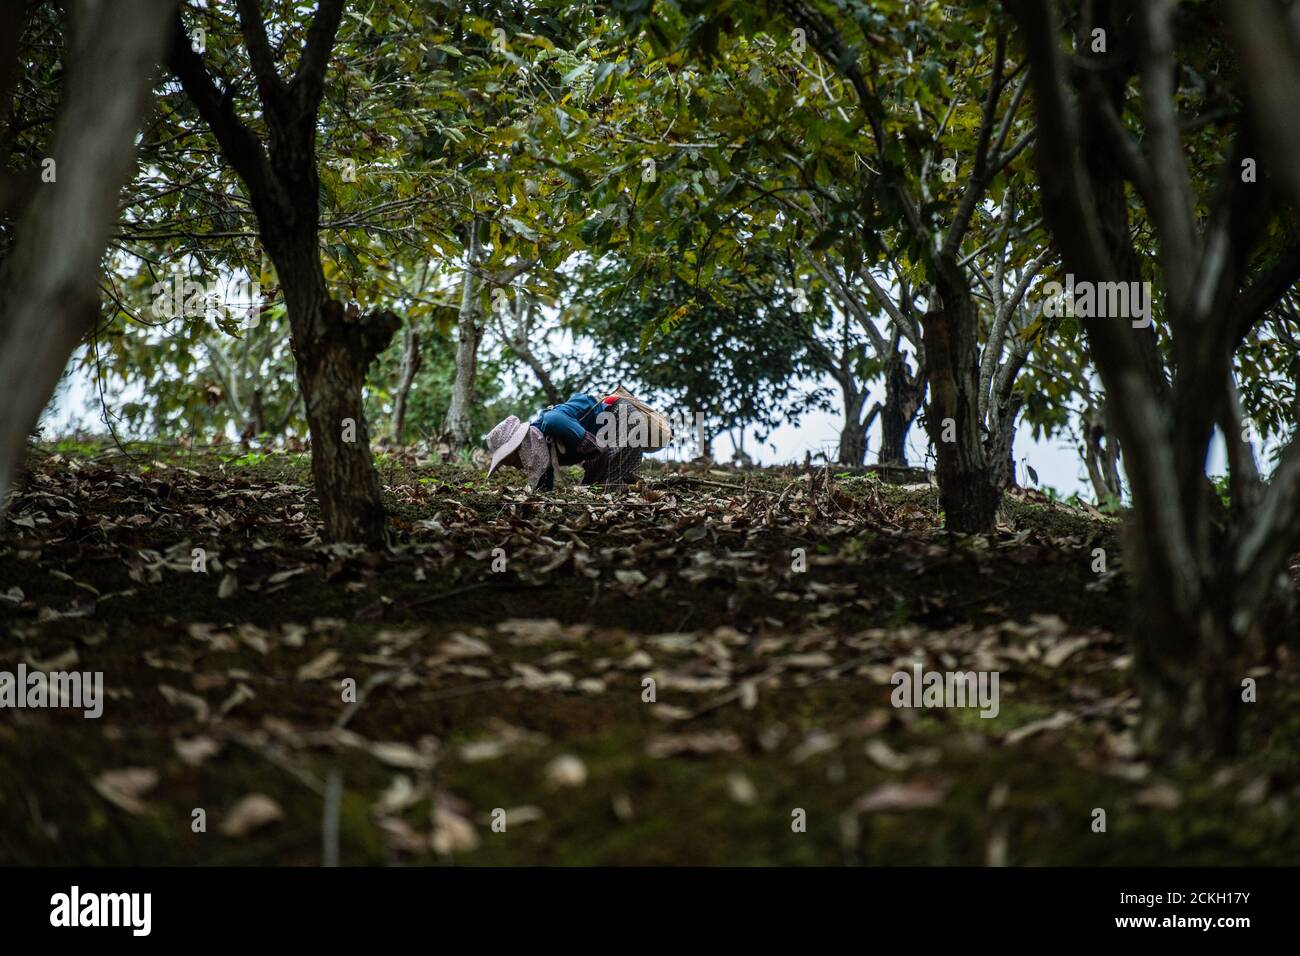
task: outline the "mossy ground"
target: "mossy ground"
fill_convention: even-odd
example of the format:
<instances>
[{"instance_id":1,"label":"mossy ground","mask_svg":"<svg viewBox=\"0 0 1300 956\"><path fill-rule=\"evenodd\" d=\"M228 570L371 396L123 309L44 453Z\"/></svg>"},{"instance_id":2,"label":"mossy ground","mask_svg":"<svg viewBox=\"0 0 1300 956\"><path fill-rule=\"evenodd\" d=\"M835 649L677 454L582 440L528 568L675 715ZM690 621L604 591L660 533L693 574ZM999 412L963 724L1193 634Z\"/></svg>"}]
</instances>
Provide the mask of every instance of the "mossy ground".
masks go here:
<instances>
[{"instance_id":1,"label":"mossy ground","mask_svg":"<svg viewBox=\"0 0 1300 956\"><path fill-rule=\"evenodd\" d=\"M998 536L953 541L937 530L933 495L846 474L833 485L853 521L791 510L789 523L757 521L799 474L650 467L646 508L568 489L542 504L467 466L379 457L397 545L390 554L330 553L313 542L307 457L154 450L135 463L96 446L36 450L24 491L0 539L0 594L18 586L23 600L0 604L0 670L76 655L74 669L103 671L110 696L99 721L56 710L0 712L0 864L319 864L331 818L337 821L340 862L498 864L1284 864L1299 860L1300 675L1288 650L1260 674L1260 702L1245 707L1245 743L1238 759L1167 770L1131 742L1140 704L1134 694L1118 523L1059 506L1009 499ZM886 673L909 651L923 653L928 668L974 669L977 652L997 655L1003 682L999 716L986 720L970 709L893 709ZM593 556L595 575L573 561L493 575L483 551L541 540ZM156 771L136 813L106 799L91 783L124 766ZM220 829L234 804L251 793L272 797L281 819L236 837ZM224 571L159 565L149 554L188 554L199 546L237 570L238 591L219 597ZM175 740L210 739L218 751L200 762L181 759ZM585 780L559 780L552 761L565 754L580 758ZM700 580L683 577L701 551L727 561ZM655 495L671 495L696 537L662 526L673 515ZM661 587L619 581L614 568L665 576ZM448 661L447 644L465 638L490 651ZM344 676L369 689L354 710L340 699ZM1055 646L1084 636L1084 646L1055 665L1045 660ZM329 649L339 656L320 678L299 673ZM165 696L161 685L204 701L206 716ZM1112 573L1100 580L1091 567L1094 547L1105 548ZM1062 714L1073 718L1017 739L1016 731ZM865 521L851 504L869 499L884 518ZM660 676L656 703L642 701L645 675ZM807 574L790 575L793 548L808 553ZM342 781L338 812L327 811L330 777ZM701 691L682 679L721 675L722 685ZM93 611L68 617L92 591L99 592ZM192 831L194 809L206 810L207 832ZM506 809L506 832L492 829L494 809ZM510 620L555 621L522 632ZM50 522L14 523L35 508ZM1093 831L1096 809L1106 810L1106 832Z\"/></svg>"}]
</instances>

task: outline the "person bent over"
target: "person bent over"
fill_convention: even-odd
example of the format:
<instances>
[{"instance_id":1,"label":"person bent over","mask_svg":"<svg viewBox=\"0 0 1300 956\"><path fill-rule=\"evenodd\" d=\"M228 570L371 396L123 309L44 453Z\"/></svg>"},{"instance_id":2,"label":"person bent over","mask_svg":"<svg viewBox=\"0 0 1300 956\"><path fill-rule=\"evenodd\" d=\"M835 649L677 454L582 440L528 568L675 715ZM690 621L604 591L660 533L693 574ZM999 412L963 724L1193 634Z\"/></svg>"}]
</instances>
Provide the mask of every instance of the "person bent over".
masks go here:
<instances>
[{"instance_id":1,"label":"person bent over","mask_svg":"<svg viewBox=\"0 0 1300 956\"><path fill-rule=\"evenodd\" d=\"M524 424L516 415L509 416L492 429L486 442L492 458L489 476L500 466L511 466L525 471L530 489L544 491L553 490L557 466L580 464L583 468L582 485L624 487L638 479L644 449L638 440L639 413L631 404L616 396L601 398L578 392L564 403L547 408L530 424Z\"/></svg>"}]
</instances>

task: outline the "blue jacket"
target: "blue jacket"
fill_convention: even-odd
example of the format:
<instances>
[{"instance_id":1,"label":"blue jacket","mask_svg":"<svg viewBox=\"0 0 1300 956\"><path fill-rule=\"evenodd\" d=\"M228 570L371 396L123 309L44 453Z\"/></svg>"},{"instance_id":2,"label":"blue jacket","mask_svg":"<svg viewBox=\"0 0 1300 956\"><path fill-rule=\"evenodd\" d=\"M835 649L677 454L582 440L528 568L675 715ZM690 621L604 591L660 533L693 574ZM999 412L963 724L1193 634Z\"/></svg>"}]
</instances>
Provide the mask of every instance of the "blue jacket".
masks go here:
<instances>
[{"instance_id":1,"label":"blue jacket","mask_svg":"<svg viewBox=\"0 0 1300 956\"><path fill-rule=\"evenodd\" d=\"M587 432L595 432L597 416L604 406L600 400L589 394L576 393L565 402L542 412L532 425L538 428L546 437L556 439L564 451L572 452Z\"/></svg>"}]
</instances>

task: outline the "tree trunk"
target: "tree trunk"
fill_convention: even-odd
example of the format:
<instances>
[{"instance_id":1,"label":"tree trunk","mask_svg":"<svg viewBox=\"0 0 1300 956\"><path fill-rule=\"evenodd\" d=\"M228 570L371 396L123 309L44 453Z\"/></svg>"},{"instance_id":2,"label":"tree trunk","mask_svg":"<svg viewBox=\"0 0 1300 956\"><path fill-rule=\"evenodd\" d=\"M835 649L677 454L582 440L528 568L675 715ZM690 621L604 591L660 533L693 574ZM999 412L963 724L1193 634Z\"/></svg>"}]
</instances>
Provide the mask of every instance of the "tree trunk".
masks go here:
<instances>
[{"instance_id":1,"label":"tree trunk","mask_svg":"<svg viewBox=\"0 0 1300 956\"><path fill-rule=\"evenodd\" d=\"M865 390L860 390L845 383L841 383L844 407L844 422L840 434L836 462L842 465L859 466L864 463L866 451L866 429L862 422L862 411L868 396Z\"/></svg>"},{"instance_id":2,"label":"tree trunk","mask_svg":"<svg viewBox=\"0 0 1300 956\"><path fill-rule=\"evenodd\" d=\"M1083 419L1084 437L1084 461L1099 505L1120 501L1122 486L1118 469L1120 450L1118 441L1110 432L1105 419L1104 411L1090 411Z\"/></svg>"},{"instance_id":3,"label":"tree trunk","mask_svg":"<svg viewBox=\"0 0 1300 956\"><path fill-rule=\"evenodd\" d=\"M412 323L408 321L405 327L403 337L403 351L400 369L398 386L394 400L394 406L392 418L392 437L395 444L401 446L405 444L405 422L408 397L415 378L422 364L419 335Z\"/></svg>"},{"instance_id":4,"label":"tree trunk","mask_svg":"<svg viewBox=\"0 0 1300 956\"><path fill-rule=\"evenodd\" d=\"M890 400L897 397L887 392L886 402L882 408L881 419L882 444L878 457L879 464L906 467L908 463L906 457L906 438L910 423L903 416L900 403Z\"/></svg>"},{"instance_id":5,"label":"tree trunk","mask_svg":"<svg viewBox=\"0 0 1300 956\"><path fill-rule=\"evenodd\" d=\"M475 272L478 263L477 220L471 225L458 321L458 337L455 358L455 372L451 398L444 425L446 438L453 451L461 451L470 447L474 442L471 419L477 368L477 351L484 331L480 314L479 295L480 284Z\"/></svg>"},{"instance_id":6,"label":"tree trunk","mask_svg":"<svg viewBox=\"0 0 1300 956\"><path fill-rule=\"evenodd\" d=\"M561 404L566 400L566 396L556 385L544 366L530 351L528 354L518 353L525 362L534 373L546 397L549 404Z\"/></svg>"},{"instance_id":7,"label":"tree trunk","mask_svg":"<svg viewBox=\"0 0 1300 956\"><path fill-rule=\"evenodd\" d=\"M1272 634L1284 632L1293 587L1285 575L1279 577L1259 604L1251 608L1226 568L1199 575L1192 590L1178 587L1168 575L1154 574L1140 547L1127 549L1134 562L1134 588L1143 595L1135 621L1135 675L1143 701L1142 741L1145 747L1174 762L1236 753L1243 706L1243 683L1252 662L1262 659ZM1228 550L1227 539L1220 532L1220 553Z\"/></svg>"},{"instance_id":8,"label":"tree trunk","mask_svg":"<svg viewBox=\"0 0 1300 956\"><path fill-rule=\"evenodd\" d=\"M385 514L378 476L373 464L369 434L362 408L362 392L368 361L360 361L351 343L343 335L335 335L312 344L310 354L299 356L298 375L312 438L312 470L328 540L381 545L384 541ZM326 299L320 309L337 314L342 311L338 302Z\"/></svg>"},{"instance_id":9,"label":"tree trunk","mask_svg":"<svg viewBox=\"0 0 1300 956\"><path fill-rule=\"evenodd\" d=\"M135 169L135 136L151 92L154 69L163 51L172 5L151 0L123 0L113 5L83 2L71 5L72 35L67 84L54 138L55 181L40 184L16 230L16 239L0 270L0 377L6 397L0 404L0 512L25 451L26 440L50 398L73 350L98 319L100 262L113 224L118 220L118 193Z\"/></svg>"},{"instance_id":10,"label":"tree trunk","mask_svg":"<svg viewBox=\"0 0 1300 956\"><path fill-rule=\"evenodd\" d=\"M1137 607L1135 619L1136 674L1144 701L1143 741L1172 760L1231 752L1237 743L1246 668L1280 631L1294 590L1286 565L1300 543L1300 446L1293 442L1283 451L1267 485L1257 483L1247 450L1238 448L1240 421L1231 390L1232 354L1238 342L1296 278L1295 264L1283 256L1258 273L1268 279L1248 282L1245 269L1260 226L1271 222L1253 206L1269 193L1254 185L1239 192L1235 155L1225 160L1225 184L1203 218L1185 206L1187 169L1178 126L1177 90L1168 83L1173 70L1173 6L1162 4L1088 4L1074 22L1080 41L1096 29L1134 41L1123 56L1093 57L1101 69L1079 68L1087 42L1078 42L1074 59L1063 51L1056 5L1044 1L1013 3L1030 65L1038 124L1039 201L1065 265L1079 283L1136 279L1135 250L1124 213L1135 192L1122 181L1147 180L1150 189L1138 189L1155 228L1165 302L1161 321L1169 333L1178 384L1170 388L1153 337L1094 316L1082 318L1091 354L1107 392L1108 418L1121 442L1132 501L1127 553ZM1228 521L1205 475L1205 455L1216 423L1242 467L1232 467L1232 478L1251 501ZM1128 137L1121 122L1132 71L1126 64L1141 66L1145 130L1141 145ZM1207 260L1186 251L1213 247L1222 235L1224 267L1206 283ZM1111 30L1114 15L1134 19L1140 12L1147 20L1135 30ZM1214 224L1229 220L1246 228L1218 232Z\"/></svg>"},{"instance_id":11,"label":"tree trunk","mask_svg":"<svg viewBox=\"0 0 1300 956\"><path fill-rule=\"evenodd\" d=\"M866 446L865 433L859 426L847 423L841 432L837 452L837 464L852 466L860 466L865 462Z\"/></svg>"},{"instance_id":12,"label":"tree trunk","mask_svg":"<svg viewBox=\"0 0 1300 956\"><path fill-rule=\"evenodd\" d=\"M1240 656L1227 652L1226 626L1207 614L1149 613L1157 609L1144 604L1140 627L1144 639L1136 644L1135 673L1145 709L1140 735L1143 747L1175 762L1236 753L1240 718L1242 680L1246 669Z\"/></svg>"},{"instance_id":13,"label":"tree trunk","mask_svg":"<svg viewBox=\"0 0 1300 956\"><path fill-rule=\"evenodd\" d=\"M973 305L968 300L947 311L931 311L923 319L923 334L927 357L930 397L926 418L927 429L936 450L936 471L947 530L960 533L986 533L992 531L1001 498L996 472L987 462L980 431L977 405L978 387L978 354L973 337L965 326L977 319Z\"/></svg>"},{"instance_id":14,"label":"tree trunk","mask_svg":"<svg viewBox=\"0 0 1300 956\"><path fill-rule=\"evenodd\" d=\"M354 307L347 310L328 294L317 248L315 230L286 234L264 222L263 237L284 292L292 336L297 376L312 440L312 472L327 539L379 546L385 542L385 516L379 479L374 466L363 405L363 391L367 367L387 345L400 322L390 311L361 316Z\"/></svg>"},{"instance_id":15,"label":"tree trunk","mask_svg":"<svg viewBox=\"0 0 1300 956\"><path fill-rule=\"evenodd\" d=\"M881 424L882 442L878 460L880 464L907 467L906 445L908 434L918 412L924 395L925 377L919 370L914 380L909 378L905 361L899 356L892 356L886 366L885 399L881 412Z\"/></svg>"},{"instance_id":16,"label":"tree trunk","mask_svg":"<svg viewBox=\"0 0 1300 956\"><path fill-rule=\"evenodd\" d=\"M285 297L297 377L311 434L313 475L327 539L378 546L385 543L384 510L363 410L362 393L367 367L386 346L401 322L389 311L361 315L353 306L346 310L327 291L319 253L320 187L316 150L317 122L326 69L343 13L344 0L320 0L291 82L279 76L258 4L239 4L240 22L261 102L261 120L267 127L266 146L235 113L231 97L214 81L202 56L192 48L181 18L174 19L170 62L189 97L218 140L224 156L243 181L257 219L262 243L275 268Z\"/></svg>"}]
</instances>

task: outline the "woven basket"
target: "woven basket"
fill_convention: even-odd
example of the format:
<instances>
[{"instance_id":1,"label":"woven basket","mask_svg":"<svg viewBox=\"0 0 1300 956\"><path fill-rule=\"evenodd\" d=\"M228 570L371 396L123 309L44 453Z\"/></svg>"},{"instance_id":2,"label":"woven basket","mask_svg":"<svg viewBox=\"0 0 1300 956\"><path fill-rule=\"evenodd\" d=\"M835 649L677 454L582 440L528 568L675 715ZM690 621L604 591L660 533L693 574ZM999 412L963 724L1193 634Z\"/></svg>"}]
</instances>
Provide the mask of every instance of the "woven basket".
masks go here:
<instances>
[{"instance_id":1,"label":"woven basket","mask_svg":"<svg viewBox=\"0 0 1300 956\"><path fill-rule=\"evenodd\" d=\"M673 436L671 427L666 417L635 397L623 387L619 386L611 394L627 402L647 419L647 443L641 447L643 451L651 452L661 450L671 443Z\"/></svg>"}]
</instances>

